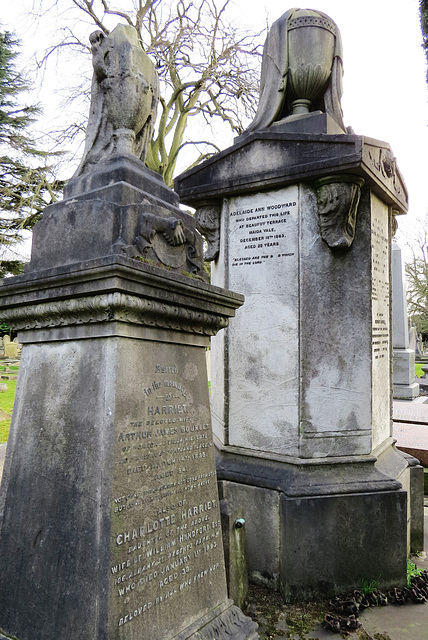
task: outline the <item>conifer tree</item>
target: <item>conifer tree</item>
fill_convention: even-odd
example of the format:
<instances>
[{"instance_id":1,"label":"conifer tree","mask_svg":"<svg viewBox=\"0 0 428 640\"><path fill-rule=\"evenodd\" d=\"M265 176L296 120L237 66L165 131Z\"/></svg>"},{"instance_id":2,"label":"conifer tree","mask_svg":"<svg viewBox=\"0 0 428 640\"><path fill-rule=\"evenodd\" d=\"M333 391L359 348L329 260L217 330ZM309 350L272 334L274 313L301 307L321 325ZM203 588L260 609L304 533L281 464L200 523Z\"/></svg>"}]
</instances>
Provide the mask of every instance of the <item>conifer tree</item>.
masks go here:
<instances>
[{"instance_id":1,"label":"conifer tree","mask_svg":"<svg viewBox=\"0 0 428 640\"><path fill-rule=\"evenodd\" d=\"M0 278L8 273L17 274L22 271L23 265L21 261L15 259L11 249L21 242L23 230L30 230L40 217L46 205L55 201L63 185L53 178L51 168L47 164L51 155L38 147L29 129L41 111L38 106L28 106L20 104L20 98L30 87L16 65L19 44L14 35L6 31L0 31Z\"/></svg>"}]
</instances>

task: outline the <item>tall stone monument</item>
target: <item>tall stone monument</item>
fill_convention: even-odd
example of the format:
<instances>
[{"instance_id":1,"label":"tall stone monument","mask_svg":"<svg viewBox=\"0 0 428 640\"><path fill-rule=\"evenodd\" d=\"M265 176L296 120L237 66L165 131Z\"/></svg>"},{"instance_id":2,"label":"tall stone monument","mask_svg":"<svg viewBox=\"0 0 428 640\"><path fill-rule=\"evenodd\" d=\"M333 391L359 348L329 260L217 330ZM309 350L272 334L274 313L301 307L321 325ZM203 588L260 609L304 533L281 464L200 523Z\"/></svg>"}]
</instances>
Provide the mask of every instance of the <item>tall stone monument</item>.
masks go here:
<instances>
[{"instance_id":1,"label":"tall stone monument","mask_svg":"<svg viewBox=\"0 0 428 640\"><path fill-rule=\"evenodd\" d=\"M401 250L397 242L393 240L392 249L392 297L393 325L392 329L393 343L393 397L399 399L413 399L419 396L419 385L415 378L415 350L411 348L409 337L409 333L405 279Z\"/></svg>"},{"instance_id":2,"label":"tall stone monument","mask_svg":"<svg viewBox=\"0 0 428 640\"><path fill-rule=\"evenodd\" d=\"M410 484L409 462L395 449L391 428L391 337L390 256L392 215L407 212L407 192L389 145L354 133L344 127L341 107L342 49L338 27L328 16L317 11L292 9L273 25L266 39L262 64L260 106L253 122L234 145L177 178L175 188L183 202L195 207L199 227L208 241L207 257L213 261L211 282L245 293L246 302L232 326L212 340L212 417L218 456L217 467L223 498L233 506L242 505L246 522L247 558L251 579L280 589L289 600L347 591L365 579L379 579L383 587L405 582Z\"/></svg>"},{"instance_id":3,"label":"tall stone monument","mask_svg":"<svg viewBox=\"0 0 428 640\"><path fill-rule=\"evenodd\" d=\"M243 301L241 296L202 281L202 240L191 217L178 209L178 198L143 162L155 118L158 89L155 69L141 49L132 27L118 26L107 38L98 32L91 37L94 66L91 111L84 157L61 202L48 207L34 231L32 259L24 275L7 280L0 289L2 316L18 329L23 344L20 373L1 491L0 516L0 637L22 640L111 640L201 640L207 638L256 639L256 625L228 600L227 594L206 371L205 349L211 335L222 329Z\"/></svg>"}]
</instances>

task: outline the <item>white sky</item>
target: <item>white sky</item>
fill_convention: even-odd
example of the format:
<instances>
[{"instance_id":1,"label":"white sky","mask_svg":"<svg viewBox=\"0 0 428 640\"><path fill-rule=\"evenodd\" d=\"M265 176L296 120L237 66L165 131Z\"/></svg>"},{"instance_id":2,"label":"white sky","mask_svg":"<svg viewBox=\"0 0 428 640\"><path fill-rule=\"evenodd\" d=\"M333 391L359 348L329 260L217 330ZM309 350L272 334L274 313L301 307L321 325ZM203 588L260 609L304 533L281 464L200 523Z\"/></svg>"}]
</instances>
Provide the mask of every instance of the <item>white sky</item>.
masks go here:
<instances>
[{"instance_id":1,"label":"white sky","mask_svg":"<svg viewBox=\"0 0 428 640\"><path fill-rule=\"evenodd\" d=\"M391 146L409 191L410 207L408 216L399 219L400 243L404 242L403 233L409 234L428 209L427 187L428 177L428 113L425 57L421 45L422 40L419 23L418 0L360 0L353 2L342 0L316 0L308 5L300 5L326 12L338 25L342 35L344 58L344 93L342 101L345 124L352 126L356 134L371 137L388 142ZM17 0L6 4L4 0L0 20L2 27L15 31L25 45L20 61L49 45L56 26L46 19L40 25L22 18L22 12L32 5L32 0ZM275 0L235 0L235 20L252 31L262 30L268 18L270 24L293 5L283 4ZM67 82L68 74L73 71L58 68L53 64L34 100L40 101L45 110L45 119L41 121L42 126L49 127L55 119L55 113L62 111L59 105L61 89ZM93 24L83 25L78 25L89 34L94 30ZM232 144L232 135L224 143L224 148ZM81 73L82 69L74 67L74 72ZM120 0L115 5L120 6Z\"/></svg>"}]
</instances>

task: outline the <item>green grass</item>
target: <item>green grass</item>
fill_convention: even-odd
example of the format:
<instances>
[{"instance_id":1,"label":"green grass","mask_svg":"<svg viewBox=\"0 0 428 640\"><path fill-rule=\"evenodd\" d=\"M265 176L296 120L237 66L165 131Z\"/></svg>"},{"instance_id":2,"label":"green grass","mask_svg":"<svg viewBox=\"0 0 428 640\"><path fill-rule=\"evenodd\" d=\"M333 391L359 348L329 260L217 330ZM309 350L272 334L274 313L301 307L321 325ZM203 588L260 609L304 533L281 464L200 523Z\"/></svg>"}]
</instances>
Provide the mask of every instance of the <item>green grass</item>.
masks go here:
<instances>
[{"instance_id":1,"label":"green grass","mask_svg":"<svg viewBox=\"0 0 428 640\"><path fill-rule=\"evenodd\" d=\"M413 577L416 577L423 573L423 569L418 569L414 563L412 563L408 558L407 563L407 586L410 587L411 585L411 581Z\"/></svg>"},{"instance_id":2,"label":"green grass","mask_svg":"<svg viewBox=\"0 0 428 640\"><path fill-rule=\"evenodd\" d=\"M11 415L12 412L15 395L17 380L4 380L0 382L3 382L7 384L7 391L0 392L0 409ZM8 420L0 421L0 443L7 442L11 419L6 419ZM4 370L4 368L0 366L0 370Z\"/></svg>"},{"instance_id":3,"label":"green grass","mask_svg":"<svg viewBox=\"0 0 428 640\"><path fill-rule=\"evenodd\" d=\"M422 370L422 367L425 366L425 363L415 363L415 370L416 376L420 378L421 377L425 374L424 373Z\"/></svg>"}]
</instances>

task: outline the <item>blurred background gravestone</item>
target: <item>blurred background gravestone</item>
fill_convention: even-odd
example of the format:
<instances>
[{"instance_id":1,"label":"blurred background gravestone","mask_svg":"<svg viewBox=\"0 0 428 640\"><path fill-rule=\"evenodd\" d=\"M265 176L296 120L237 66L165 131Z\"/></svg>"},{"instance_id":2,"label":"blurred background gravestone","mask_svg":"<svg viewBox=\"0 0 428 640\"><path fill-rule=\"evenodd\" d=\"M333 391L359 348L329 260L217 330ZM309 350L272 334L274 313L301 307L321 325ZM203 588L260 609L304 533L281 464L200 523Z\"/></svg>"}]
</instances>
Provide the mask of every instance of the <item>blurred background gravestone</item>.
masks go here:
<instances>
[{"instance_id":1,"label":"blurred background gravestone","mask_svg":"<svg viewBox=\"0 0 428 640\"><path fill-rule=\"evenodd\" d=\"M338 26L320 11L291 9L271 27L264 46L259 109L253 122L231 147L177 178L174 185L183 202L196 208L197 221L208 242L207 258L212 259L212 283L245 293L246 303L230 328L212 340L212 415L217 453L217 470L224 499L234 508L242 505L246 522L247 560L251 580L281 589L287 599L326 596L356 587L363 576L379 578L383 588L406 582L406 558L412 542L407 513L412 517L411 484L411 464L416 464L395 449L391 422L391 288L390 283L392 211L401 215L407 211L407 192L389 144L357 135L344 126L341 107L342 47Z\"/></svg>"},{"instance_id":2,"label":"blurred background gravestone","mask_svg":"<svg viewBox=\"0 0 428 640\"><path fill-rule=\"evenodd\" d=\"M0 502L0 636L22 640L101 639L256 639L256 625L228 600L209 404L205 352L210 336L225 327L243 301L242 296L203 282L202 241L192 217L178 209L178 198L143 162L153 128L158 98L158 83L154 67L139 45L134 28L120 25L108 36L96 31L91 37L94 72L91 110L84 156L77 172L66 188L64 201L48 207L34 231L32 259L24 275L6 280L0 290L2 318L18 331L23 346L20 373L5 463Z\"/></svg>"},{"instance_id":3,"label":"blurred background gravestone","mask_svg":"<svg viewBox=\"0 0 428 640\"><path fill-rule=\"evenodd\" d=\"M392 303L393 325L392 329L393 347L393 392L394 398L409 399L416 398L419 394L419 385L415 378L415 350L410 347L408 321L406 292L404 270L400 248L395 239L392 244Z\"/></svg>"}]
</instances>

